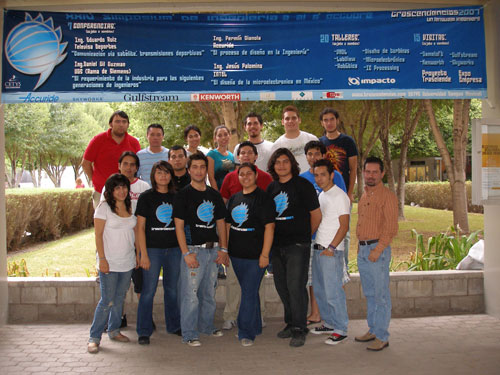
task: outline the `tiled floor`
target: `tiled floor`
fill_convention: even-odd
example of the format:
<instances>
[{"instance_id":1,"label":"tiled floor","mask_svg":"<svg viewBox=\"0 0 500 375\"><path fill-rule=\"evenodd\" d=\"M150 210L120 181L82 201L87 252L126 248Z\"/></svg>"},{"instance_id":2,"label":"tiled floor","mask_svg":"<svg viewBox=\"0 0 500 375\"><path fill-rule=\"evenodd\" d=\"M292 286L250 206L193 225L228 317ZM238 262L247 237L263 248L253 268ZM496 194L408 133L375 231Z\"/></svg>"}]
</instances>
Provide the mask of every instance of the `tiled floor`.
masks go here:
<instances>
[{"instance_id":1,"label":"tiled floor","mask_svg":"<svg viewBox=\"0 0 500 375\"><path fill-rule=\"evenodd\" d=\"M327 336L308 335L305 346L300 348L289 348L288 340L278 339L275 334L284 326L279 320L268 320L262 336L258 337L253 347L242 347L235 336L236 330L226 331L224 337L201 337L202 347L193 348L181 343L180 337L165 333L163 326L153 335L149 346L139 346L133 325L122 331L133 340L127 344L112 342L105 336L101 343L101 351L95 355L87 354L86 344L89 328L89 324L70 324L8 325L0 327L0 374L89 374L132 374L136 375L159 374L242 374L287 374L347 374L351 375L364 374L403 375L460 374L477 375L500 374L500 320L487 315L462 315L434 317L398 319L391 320L390 347L378 353L365 351L366 344L354 342L353 337L366 331L366 321L358 320L350 321L348 341L335 346L324 345L323 341Z\"/></svg>"}]
</instances>

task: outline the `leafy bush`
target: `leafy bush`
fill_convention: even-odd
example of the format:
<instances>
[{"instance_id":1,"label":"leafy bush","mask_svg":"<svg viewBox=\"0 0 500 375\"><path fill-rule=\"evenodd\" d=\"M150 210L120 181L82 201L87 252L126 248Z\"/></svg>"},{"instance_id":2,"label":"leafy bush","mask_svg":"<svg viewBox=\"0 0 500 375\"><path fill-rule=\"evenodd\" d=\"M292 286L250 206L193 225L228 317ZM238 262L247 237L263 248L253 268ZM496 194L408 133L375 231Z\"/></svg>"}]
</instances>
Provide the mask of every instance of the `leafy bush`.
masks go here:
<instances>
[{"instance_id":1,"label":"leafy bush","mask_svg":"<svg viewBox=\"0 0 500 375\"><path fill-rule=\"evenodd\" d=\"M405 184L405 204L409 205L412 203L419 205L420 207L424 207L436 209L445 209L452 210L452 196L449 182L409 182ZM466 186L468 201L468 212L483 213L483 206L472 205L471 196L472 185L470 181L466 182Z\"/></svg>"},{"instance_id":2,"label":"leafy bush","mask_svg":"<svg viewBox=\"0 0 500 375\"><path fill-rule=\"evenodd\" d=\"M416 239L416 252L411 254L410 261L406 262L409 271L421 271L436 270L455 269L458 264L468 253L471 247L478 241L478 237L481 231L476 231L468 236L462 235L459 229L457 230L452 226L449 231L428 238L427 246L425 246L422 234L418 234L414 228L411 233Z\"/></svg>"},{"instance_id":3,"label":"leafy bush","mask_svg":"<svg viewBox=\"0 0 500 375\"><path fill-rule=\"evenodd\" d=\"M8 262L7 275L9 277L27 277L30 275L27 266L25 259L22 259L18 265L16 261L12 262L12 263Z\"/></svg>"},{"instance_id":4,"label":"leafy bush","mask_svg":"<svg viewBox=\"0 0 500 375\"><path fill-rule=\"evenodd\" d=\"M16 250L22 244L27 241L35 242L53 240L59 238L64 234L87 228L93 225L93 210L91 197L92 189L7 189L6 194L7 242L7 251Z\"/></svg>"}]
</instances>

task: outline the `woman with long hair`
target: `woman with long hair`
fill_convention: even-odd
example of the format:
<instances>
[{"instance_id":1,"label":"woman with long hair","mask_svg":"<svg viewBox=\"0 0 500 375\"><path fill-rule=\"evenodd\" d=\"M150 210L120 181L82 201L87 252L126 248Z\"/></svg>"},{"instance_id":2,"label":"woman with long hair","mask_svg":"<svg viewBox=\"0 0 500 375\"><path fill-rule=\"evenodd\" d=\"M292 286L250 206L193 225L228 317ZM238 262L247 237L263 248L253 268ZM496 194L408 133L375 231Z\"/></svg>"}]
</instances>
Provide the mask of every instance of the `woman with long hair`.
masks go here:
<instances>
[{"instance_id":1,"label":"woman with long hair","mask_svg":"<svg viewBox=\"0 0 500 375\"><path fill-rule=\"evenodd\" d=\"M244 163L238 168L238 177L243 190L231 196L228 202L228 213L226 219L227 231L229 235L228 251L235 274L241 287L241 301L237 320L238 332L238 338L243 346L252 346L256 336L262 333L262 323L259 294L260 285L266 268L269 264L269 255L274 236L275 204L271 197L257 186L257 170L254 164Z\"/></svg>"},{"instance_id":2,"label":"woman with long hair","mask_svg":"<svg viewBox=\"0 0 500 375\"><path fill-rule=\"evenodd\" d=\"M98 353L102 335L107 322L108 326L107 332L111 340L122 342L130 342L129 338L120 333L120 329L123 305L125 297L130 285L132 271L136 266L135 243L136 218L132 213L129 193L130 187L129 179L121 174L112 174L105 183L105 201L101 202L96 209L94 216L95 237L97 252L97 260L100 282L101 297L95 311L94 317L90 331L90 337L88 343L88 353Z\"/></svg>"},{"instance_id":3,"label":"woman with long hair","mask_svg":"<svg viewBox=\"0 0 500 375\"><path fill-rule=\"evenodd\" d=\"M230 133L228 128L224 125L219 125L214 130L214 141L216 148L208 152L207 155L209 161L208 172L208 176L211 187L219 191L224 179L227 174L235 169L235 162L234 155L228 151L228 146L230 138Z\"/></svg>"},{"instance_id":4,"label":"woman with long hair","mask_svg":"<svg viewBox=\"0 0 500 375\"><path fill-rule=\"evenodd\" d=\"M143 281L142 292L139 302L137 320L137 331L139 344L146 345L150 343L150 337L153 332L153 300L156 292L161 269L163 269L164 313L167 332L180 335L180 315L178 303L178 281L180 270L181 253L177 240L174 221L172 215L175 190L173 179L174 171L171 165L165 161L159 161L153 164L151 172L152 189L146 191L140 195L136 209L138 246L140 257L139 263L143 271Z\"/></svg>"}]
</instances>

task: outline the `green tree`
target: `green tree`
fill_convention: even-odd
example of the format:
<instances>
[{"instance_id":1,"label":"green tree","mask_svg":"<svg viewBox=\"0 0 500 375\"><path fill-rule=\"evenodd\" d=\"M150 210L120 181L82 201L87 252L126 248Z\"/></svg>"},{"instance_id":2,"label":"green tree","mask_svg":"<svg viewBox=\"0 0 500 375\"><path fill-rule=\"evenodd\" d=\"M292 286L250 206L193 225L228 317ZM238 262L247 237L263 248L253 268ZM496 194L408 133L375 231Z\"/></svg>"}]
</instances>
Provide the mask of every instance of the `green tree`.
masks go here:
<instances>
[{"instance_id":1,"label":"green tree","mask_svg":"<svg viewBox=\"0 0 500 375\"><path fill-rule=\"evenodd\" d=\"M47 104L7 104L5 107L5 155L9 162L10 172L6 177L9 187L18 187L22 174L26 168L32 168L37 160L39 151L41 147L40 138L44 128L49 120L49 112ZM20 173L17 173L17 168L20 168Z\"/></svg>"}]
</instances>

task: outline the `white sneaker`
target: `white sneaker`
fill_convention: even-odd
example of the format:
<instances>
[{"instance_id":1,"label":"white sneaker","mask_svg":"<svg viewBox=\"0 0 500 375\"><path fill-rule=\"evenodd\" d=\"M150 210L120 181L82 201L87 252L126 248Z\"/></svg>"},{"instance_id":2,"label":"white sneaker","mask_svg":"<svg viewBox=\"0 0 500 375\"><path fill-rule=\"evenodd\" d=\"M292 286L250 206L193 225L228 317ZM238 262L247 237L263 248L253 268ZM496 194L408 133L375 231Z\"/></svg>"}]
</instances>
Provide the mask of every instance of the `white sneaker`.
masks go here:
<instances>
[{"instance_id":1,"label":"white sneaker","mask_svg":"<svg viewBox=\"0 0 500 375\"><path fill-rule=\"evenodd\" d=\"M187 340L185 343L189 346L193 347L197 347L201 346L201 342L197 339L192 339L194 340Z\"/></svg>"},{"instance_id":2,"label":"white sneaker","mask_svg":"<svg viewBox=\"0 0 500 375\"><path fill-rule=\"evenodd\" d=\"M252 346L254 343L254 341L247 338L244 338L240 340L241 345L245 347Z\"/></svg>"},{"instance_id":3,"label":"white sneaker","mask_svg":"<svg viewBox=\"0 0 500 375\"><path fill-rule=\"evenodd\" d=\"M234 327L236 327L236 321L234 320L225 320L222 326L223 331L224 330L230 330Z\"/></svg>"}]
</instances>

